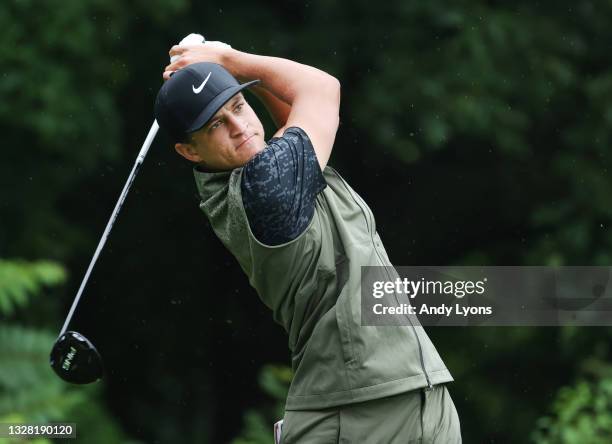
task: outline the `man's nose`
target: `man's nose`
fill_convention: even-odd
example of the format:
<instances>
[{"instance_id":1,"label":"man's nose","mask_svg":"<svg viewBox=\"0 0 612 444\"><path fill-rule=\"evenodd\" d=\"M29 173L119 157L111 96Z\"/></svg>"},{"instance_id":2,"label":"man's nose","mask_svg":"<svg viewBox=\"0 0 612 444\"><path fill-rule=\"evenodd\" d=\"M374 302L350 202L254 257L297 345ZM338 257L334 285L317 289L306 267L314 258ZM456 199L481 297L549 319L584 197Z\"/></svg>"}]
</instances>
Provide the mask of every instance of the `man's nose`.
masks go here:
<instances>
[{"instance_id":1,"label":"man's nose","mask_svg":"<svg viewBox=\"0 0 612 444\"><path fill-rule=\"evenodd\" d=\"M236 136L240 135L245 132L249 124L242 119L236 116L230 116L229 118L229 122L231 130L231 134L232 136Z\"/></svg>"}]
</instances>

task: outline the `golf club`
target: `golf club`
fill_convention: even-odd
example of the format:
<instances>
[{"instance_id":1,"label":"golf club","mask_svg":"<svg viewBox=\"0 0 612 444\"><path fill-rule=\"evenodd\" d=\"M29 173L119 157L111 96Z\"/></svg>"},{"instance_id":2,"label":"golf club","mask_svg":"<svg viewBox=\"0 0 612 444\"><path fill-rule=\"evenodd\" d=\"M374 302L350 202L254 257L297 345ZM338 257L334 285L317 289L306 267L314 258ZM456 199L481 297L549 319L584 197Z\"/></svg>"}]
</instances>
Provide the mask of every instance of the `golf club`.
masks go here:
<instances>
[{"instance_id":1,"label":"golf club","mask_svg":"<svg viewBox=\"0 0 612 444\"><path fill-rule=\"evenodd\" d=\"M66 331L99 255L103 248L120 210L135 178L159 129L158 122L154 121L147 135L135 162L98 244L63 326L54 344L50 354L50 365L58 376L68 382L76 384L85 384L95 382L103 377L104 371L102 358L95 346L83 335L75 331ZM188 45L201 44L205 42L204 37L198 34L190 34L181 41L178 45ZM171 58L172 62L176 56Z\"/></svg>"}]
</instances>

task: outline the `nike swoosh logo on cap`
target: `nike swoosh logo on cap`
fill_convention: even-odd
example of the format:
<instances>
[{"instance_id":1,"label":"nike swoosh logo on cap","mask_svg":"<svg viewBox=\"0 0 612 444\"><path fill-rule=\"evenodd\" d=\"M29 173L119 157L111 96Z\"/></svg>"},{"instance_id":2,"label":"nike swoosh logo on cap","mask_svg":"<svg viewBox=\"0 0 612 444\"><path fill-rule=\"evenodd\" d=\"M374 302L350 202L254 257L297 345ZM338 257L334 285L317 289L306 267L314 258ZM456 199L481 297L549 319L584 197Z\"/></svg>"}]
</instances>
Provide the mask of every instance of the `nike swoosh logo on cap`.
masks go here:
<instances>
[{"instance_id":1,"label":"nike swoosh logo on cap","mask_svg":"<svg viewBox=\"0 0 612 444\"><path fill-rule=\"evenodd\" d=\"M203 89L205 85L209 79L212 73L211 71L199 87L197 88L193 85L192 84L192 89L195 94L199 94Z\"/></svg>"}]
</instances>

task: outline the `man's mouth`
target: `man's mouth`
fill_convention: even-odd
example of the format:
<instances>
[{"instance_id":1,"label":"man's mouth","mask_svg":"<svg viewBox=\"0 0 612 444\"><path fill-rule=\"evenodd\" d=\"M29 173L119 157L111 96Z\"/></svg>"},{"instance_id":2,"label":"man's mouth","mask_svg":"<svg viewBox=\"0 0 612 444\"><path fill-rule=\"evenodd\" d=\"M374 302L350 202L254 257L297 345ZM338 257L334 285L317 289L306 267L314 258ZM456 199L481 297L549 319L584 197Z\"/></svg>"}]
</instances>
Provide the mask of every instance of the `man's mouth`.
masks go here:
<instances>
[{"instance_id":1,"label":"man's mouth","mask_svg":"<svg viewBox=\"0 0 612 444\"><path fill-rule=\"evenodd\" d=\"M255 134L254 134L250 136L246 139L241 142L236 148L236 149L240 148L243 144L247 142L253 137L254 137Z\"/></svg>"}]
</instances>

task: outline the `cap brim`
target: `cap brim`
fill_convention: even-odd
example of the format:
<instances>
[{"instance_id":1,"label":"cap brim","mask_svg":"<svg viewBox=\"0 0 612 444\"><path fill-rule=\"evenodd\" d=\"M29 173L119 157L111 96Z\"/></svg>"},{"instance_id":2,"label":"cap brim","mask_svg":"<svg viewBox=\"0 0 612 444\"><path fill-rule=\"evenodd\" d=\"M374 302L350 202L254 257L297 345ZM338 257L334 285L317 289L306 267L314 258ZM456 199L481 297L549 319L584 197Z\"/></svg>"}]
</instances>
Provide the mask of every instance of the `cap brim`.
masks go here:
<instances>
[{"instance_id":1,"label":"cap brim","mask_svg":"<svg viewBox=\"0 0 612 444\"><path fill-rule=\"evenodd\" d=\"M260 80L252 80L254 81L247 82L240 85L231 87L223 91L213 100L209 104L195 120L191 126L186 130L187 134L201 129L209 121L224 104L235 95L242 90L252 85L260 82Z\"/></svg>"}]
</instances>

